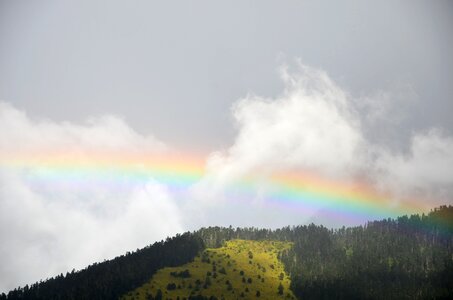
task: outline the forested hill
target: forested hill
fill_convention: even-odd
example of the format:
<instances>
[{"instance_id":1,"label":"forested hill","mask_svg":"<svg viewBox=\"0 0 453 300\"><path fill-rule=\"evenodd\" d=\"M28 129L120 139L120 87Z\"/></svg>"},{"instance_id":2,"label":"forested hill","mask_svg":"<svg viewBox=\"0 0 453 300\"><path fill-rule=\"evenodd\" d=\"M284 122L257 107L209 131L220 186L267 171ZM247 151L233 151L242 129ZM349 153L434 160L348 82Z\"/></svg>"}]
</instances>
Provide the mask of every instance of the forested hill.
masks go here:
<instances>
[{"instance_id":1,"label":"forested hill","mask_svg":"<svg viewBox=\"0 0 453 300\"><path fill-rule=\"evenodd\" d=\"M189 262L204 248L202 240L197 235L186 233L154 244L132 253L127 254L105 262L94 264L80 271L63 274L54 278L17 289L8 293L8 295L1 295L0 299L85 299L116 299L128 291L142 284L151 277L158 269L169 266L177 266Z\"/></svg>"},{"instance_id":2,"label":"forested hill","mask_svg":"<svg viewBox=\"0 0 453 300\"><path fill-rule=\"evenodd\" d=\"M227 228L217 227L203 228L193 233L186 233L112 260L90 266L83 270L62 275L52 279L14 290L5 295L1 295L0 299L115 299L148 281L160 268L182 265L193 260L203 249L221 247L225 241L236 239L292 241L293 247L287 251L281 253L279 258L284 264L287 273L290 277L293 294L302 299L453 299L453 206L443 206L425 215L414 215L372 222L362 226L348 228L332 229L314 225L290 227L274 230L250 228Z\"/></svg>"},{"instance_id":3,"label":"forested hill","mask_svg":"<svg viewBox=\"0 0 453 300\"><path fill-rule=\"evenodd\" d=\"M199 234L208 246L217 247L226 240L239 238L260 240L264 239L290 241L294 243L293 248L283 254L280 258L285 265L286 271L291 277L291 289L299 299L453 299L453 206L442 206L425 215L402 216L398 218L371 222L363 226L335 229L336 230L314 225L290 227L274 230L254 229L210 228L200 229Z\"/></svg>"}]
</instances>

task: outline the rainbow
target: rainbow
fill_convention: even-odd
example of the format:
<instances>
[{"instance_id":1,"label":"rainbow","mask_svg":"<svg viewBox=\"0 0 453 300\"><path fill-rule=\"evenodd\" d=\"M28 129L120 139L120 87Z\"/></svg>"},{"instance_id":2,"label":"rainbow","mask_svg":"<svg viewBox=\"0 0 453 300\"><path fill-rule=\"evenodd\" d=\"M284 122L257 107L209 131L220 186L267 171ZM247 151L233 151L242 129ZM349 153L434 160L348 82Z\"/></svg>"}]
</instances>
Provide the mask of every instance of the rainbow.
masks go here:
<instances>
[{"instance_id":1,"label":"rainbow","mask_svg":"<svg viewBox=\"0 0 453 300\"><path fill-rule=\"evenodd\" d=\"M205 162L202 158L178 154L137 153L113 152L97 152L55 151L51 153L19 153L2 155L0 159L0 168L16 170L34 170L28 179L37 186L47 183L80 189L87 185L102 186L113 190L127 188L129 184L145 183L151 179L163 184L176 192L185 192L206 177ZM373 187L363 183L340 182L326 179L309 172L290 171L271 174L264 178L250 173L242 179L230 184L226 190L225 197L234 201L246 201L252 197L256 197L256 187L262 185L266 186L265 203L293 210L314 210L321 207L327 208L327 213L333 217L350 218L360 220L371 220L396 216L406 214L426 212L429 208L424 205L422 201L415 199L399 199L397 205L390 195L378 192Z\"/></svg>"}]
</instances>

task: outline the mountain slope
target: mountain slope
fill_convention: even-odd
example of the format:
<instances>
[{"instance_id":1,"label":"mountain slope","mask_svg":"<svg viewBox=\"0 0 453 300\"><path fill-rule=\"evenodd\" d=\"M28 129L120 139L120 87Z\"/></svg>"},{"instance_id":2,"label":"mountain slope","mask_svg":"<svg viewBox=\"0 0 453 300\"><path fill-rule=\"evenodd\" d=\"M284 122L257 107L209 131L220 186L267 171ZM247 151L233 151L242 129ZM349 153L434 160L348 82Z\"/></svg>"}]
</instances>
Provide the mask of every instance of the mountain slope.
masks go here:
<instances>
[{"instance_id":1,"label":"mountain slope","mask_svg":"<svg viewBox=\"0 0 453 300\"><path fill-rule=\"evenodd\" d=\"M204 251L191 262L178 267L170 267L159 270L149 282L125 295L122 299L154 299L158 294L162 294L163 299L187 299L191 296L196 297L202 296L207 298L228 299L246 298L271 299L295 299L289 288L290 284L289 278L285 272L283 264L278 259L278 255L286 251L291 247L291 243L274 241L261 241L233 240L225 243L224 247L216 248L209 248Z\"/></svg>"},{"instance_id":2,"label":"mountain slope","mask_svg":"<svg viewBox=\"0 0 453 300\"><path fill-rule=\"evenodd\" d=\"M284 296L289 291L287 285L298 299L453 299L453 206L441 206L428 214L406 216L370 222L362 226L332 229L312 224L271 230L253 228L211 227L177 236L105 262L94 264L81 271L73 272L10 291L7 295L1 293L0 300L11 299L115 299L150 282L158 270L165 270L159 282L148 286L149 291L166 290L169 283L181 284L185 269L189 269L190 263L195 261L199 266L197 274L195 266L191 266L190 276L200 280L199 289L203 292L209 267L213 278L212 263L221 259L228 279L222 275L216 264L217 278L225 281L218 283L211 278L207 290L220 299L225 290L250 298L256 299L256 289L260 289L260 297L276 298L274 284L267 291L265 286L256 286L259 273L258 263L269 271L260 257L263 249L273 241L278 254L264 259L264 261L280 259L284 266L283 278ZM224 255L246 255L234 259L237 265L231 269ZM252 286L243 285L239 267L244 267L245 277L252 279ZM252 264L247 266L249 249L253 256ZM170 269L166 267L176 267L170 283ZM283 269L278 261L273 266L279 270ZM241 253L227 252L242 248ZM230 281L232 287L229 291L226 279ZM204 251L208 256L198 256ZM250 292L244 291L247 286ZM239 239L248 241L233 241Z\"/></svg>"},{"instance_id":3,"label":"mountain slope","mask_svg":"<svg viewBox=\"0 0 453 300\"><path fill-rule=\"evenodd\" d=\"M192 260L204 247L201 239L197 235L186 233L154 244L132 253L128 253L111 260L100 263L96 263L82 270L61 275L44 281L10 291L7 295L0 295L0 299L74 299L80 300L105 299L116 299L126 292L144 283L159 269L166 266L177 266Z\"/></svg>"}]
</instances>

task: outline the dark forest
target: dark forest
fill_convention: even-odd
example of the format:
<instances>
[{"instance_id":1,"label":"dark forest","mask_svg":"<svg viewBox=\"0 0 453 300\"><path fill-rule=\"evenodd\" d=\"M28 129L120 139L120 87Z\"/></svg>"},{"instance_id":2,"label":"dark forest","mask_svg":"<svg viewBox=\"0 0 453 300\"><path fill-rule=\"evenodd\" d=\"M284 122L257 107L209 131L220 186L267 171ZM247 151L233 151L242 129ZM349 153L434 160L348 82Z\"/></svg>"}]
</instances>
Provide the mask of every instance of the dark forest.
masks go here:
<instances>
[{"instance_id":1,"label":"dark forest","mask_svg":"<svg viewBox=\"0 0 453 300\"><path fill-rule=\"evenodd\" d=\"M205 248L219 247L227 240L237 239L289 241L295 243L292 248L280 254L280 259L284 264L291 279L291 289L298 298L303 299L453 299L453 206L441 206L428 214L406 216L370 222L363 226L333 229L313 224L301 226L287 227L275 230L253 228L211 227L173 237L108 261L91 265L83 270L70 272L11 291L7 294L0 295L0 300L13 299L116 299L126 292L144 283L160 268L180 265L190 261Z\"/></svg>"}]
</instances>

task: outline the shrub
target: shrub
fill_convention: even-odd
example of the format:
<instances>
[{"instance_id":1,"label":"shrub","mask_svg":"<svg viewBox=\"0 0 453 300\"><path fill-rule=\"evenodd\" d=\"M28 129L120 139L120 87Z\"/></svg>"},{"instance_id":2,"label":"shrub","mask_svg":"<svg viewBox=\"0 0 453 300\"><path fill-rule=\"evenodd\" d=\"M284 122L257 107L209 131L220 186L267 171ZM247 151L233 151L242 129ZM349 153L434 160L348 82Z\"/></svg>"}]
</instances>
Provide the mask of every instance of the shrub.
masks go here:
<instances>
[{"instance_id":1,"label":"shrub","mask_svg":"<svg viewBox=\"0 0 453 300\"><path fill-rule=\"evenodd\" d=\"M188 269L185 270L180 272L171 272L170 275L174 277L184 278L188 278L192 276L191 275Z\"/></svg>"},{"instance_id":2,"label":"shrub","mask_svg":"<svg viewBox=\"0 0 453 300\"><path fill-rule=\"evenodd\" d=\"M284 289L282 284L280 283L278 287L278 293L279 295L283 295L283 291Z\"/></svg>"}]
</instances>

